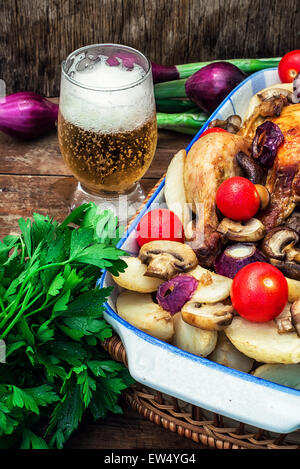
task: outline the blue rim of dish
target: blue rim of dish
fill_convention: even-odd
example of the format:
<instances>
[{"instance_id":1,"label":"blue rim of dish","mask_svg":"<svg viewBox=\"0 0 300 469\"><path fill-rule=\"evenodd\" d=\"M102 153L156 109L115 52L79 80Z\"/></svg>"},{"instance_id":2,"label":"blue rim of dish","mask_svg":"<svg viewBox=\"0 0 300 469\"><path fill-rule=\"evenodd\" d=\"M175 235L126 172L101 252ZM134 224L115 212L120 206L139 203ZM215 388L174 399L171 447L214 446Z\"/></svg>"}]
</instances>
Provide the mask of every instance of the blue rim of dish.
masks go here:
<instances>
[{"instance_id":1,"label":"blue rim of dish","mask_svg":"<svg viewBox=\"0 0 300 469\"><path fill-rule=\"evenodd\" d=\"M300 390L269 381L247 373L230 368L212 361L204 357L198 356L180 349L172 345L162 341L138 329L121 318L107 302L104 305L106 313L117 322L151 344L167 349L171 353L182 356L207 367L214 368L227 374L234 375L244 381L256 382L258 385L274 389L275 390L293 395L300 396ZM231 92L211 115L201 129L197 133L186 148L186 153L197 140L200 136L207 128L209 124L215 117L227 101L231 101L231 97L242 87L249 81L253 81L253 78L267 71L273 71L278 69L276 67L256 72L248 77L235 88ZM121 248L127 239L134 230L141 219L163 188L165 184L165 178L164 178L143 208L130 225L128 229L117 245L118 248ZM102 289L104 286L105 278L108 270L104 270L102 276L97 283Z\"/></svg>"}]
</instances>

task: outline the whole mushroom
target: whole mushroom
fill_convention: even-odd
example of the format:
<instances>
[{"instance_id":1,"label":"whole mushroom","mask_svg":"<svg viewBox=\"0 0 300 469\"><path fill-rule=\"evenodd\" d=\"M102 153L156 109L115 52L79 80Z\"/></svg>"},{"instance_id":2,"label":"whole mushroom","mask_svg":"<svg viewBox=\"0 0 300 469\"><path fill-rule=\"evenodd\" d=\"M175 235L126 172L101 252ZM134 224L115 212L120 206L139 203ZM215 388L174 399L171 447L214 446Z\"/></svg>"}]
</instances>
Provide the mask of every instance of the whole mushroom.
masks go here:
<instances>
[{"instance_id":1,"label":"whole mushroom","mask_svg":"<svg viewBox=\"0 0 300 469\"><path fill-rule=\"evenodd\" d=\"M295 247L299 240L299 236L297 232L291 228L284 226L273 228L265 237L262 244L262 250L272 264L278 268L285 275L293 279L300 280L300 250Z\"/></svg>"},{"instance_id":2,"label":"whole mushroom","mask_svg":"<svg viewBox=\"0 0 300 469\"><path fill-rule=\"evenodd\" d=\"M192 248L185 244L173 241L157 240L144 244L141 248L139 254L139 259L148 266L145 275L152 277L156 277L164 280L168 280L177 273L184 273L189 271L196 267L198 263L196 255L192 249Z\"/></svg>"}]
</instances>

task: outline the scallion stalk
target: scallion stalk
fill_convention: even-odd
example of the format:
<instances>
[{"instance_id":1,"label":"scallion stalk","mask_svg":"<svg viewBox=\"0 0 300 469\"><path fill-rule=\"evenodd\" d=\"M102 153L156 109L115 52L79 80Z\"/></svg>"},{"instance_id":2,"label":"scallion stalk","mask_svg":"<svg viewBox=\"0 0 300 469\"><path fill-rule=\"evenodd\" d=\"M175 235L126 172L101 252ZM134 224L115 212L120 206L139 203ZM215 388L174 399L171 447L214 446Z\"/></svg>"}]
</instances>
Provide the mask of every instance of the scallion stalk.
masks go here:
<instances>
[{"instance_id":1,"label":"scallion stalk","mask_svg":"<svg viewBox=\"0 0 300 469\"><path fill-rule=\"evenodd\" d=\"M154 83L159 83L173 80L184 79L189 77L202 68L207 65L216 62L221 61L221 59L217 60L176 65L166 66L154 63L152 63L152 71ZM248 59L242 58L223 60L232 63L245 73L250 74L263 69L268 68L277 67L281 58L281 57L275 58L260 58Z\"/></svg>"},{"instance_id":2,"label":"scallion stalk","mask_svg":"<svg viewBox=\"0 0 300 469\"><path fill-rule=\"evenodd\" d=\"M167 113L193 112L194 111L199 112L199 110L197 106L191 101L187 99L157 99L156 102L156 108L158 112Z\"/></svg>"},{"instance_id":3,"label":"scallion stalk","mask_svg":"<svg viewBox=\"0 0 300 469\"><path fill-rule=\"evenodd\" d=\"M208 115L202 112L198 113L177 113L173 114L169 113L163 113L157 112L157 124L159 129L173 130L174 131L191 135L195 135L198 131L205 123L208 118Z\"/></svg>"}]
</instances>

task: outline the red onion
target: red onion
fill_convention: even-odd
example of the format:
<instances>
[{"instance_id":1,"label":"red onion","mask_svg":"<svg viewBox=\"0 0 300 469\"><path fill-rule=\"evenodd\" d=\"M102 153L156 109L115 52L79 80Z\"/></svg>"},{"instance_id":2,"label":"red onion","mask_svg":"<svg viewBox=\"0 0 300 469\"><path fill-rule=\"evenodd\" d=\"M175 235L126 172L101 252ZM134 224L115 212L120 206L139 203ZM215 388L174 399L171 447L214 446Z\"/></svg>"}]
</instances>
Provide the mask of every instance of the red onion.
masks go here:
<instances>
[{"instance_id":1,"label":"red onion","mask_svg":"<svg viewBox=\"0 0 300 469\"><path fill-rule=\"evenodd\" d=\"M300 71L295 78L293 82L293 100L292 98L294 104L300 103Z\"/></svg>"},{"instance_id":2,"label":"red onion","mask_svg":"<svg viewBox=\"0 0 300 469\"><path fill-rule=\"evenodd\" d=\"M180 76L176 66L166 66L158 64L157 64L153 62L151 63L152 67L152 71L153 79L154 83L164 82L167 81L176 80L180 78Z\"/></svg>"},{"instance_id":3,"label":"red onion","mask_svg":"<svg viewBox=\"0 0 300 469\"><path fill-rule=\"evenodd\" d=\"M0 130L12 136L28 140L42 135L54 128L58 115L58 105L35 93L31 92L21 92L12 94L0 99Z\"/></svg>"},{"instance_id":4,"label":"red onion","mask_svg":"<svg viewBox=\"0 0 300 469\"><path fill-rule=\"evenodd\" d=\"M252 154L253 158L257 159L259 163L267 168L271 168L274 162L277 152L278 148L282 143L284 139L283 135L279 127L274 123L270 121L265 121L264 123L257 127L255 136L253 140L252 147Z\"/></svg>"},{"instance_id":5,"label":"red onion","mask_svg":"<svg viewBox=\"0 0 300 469\"><path fill-rule=\"evenodd\" d=\"M248 264L255 262L267 262L265 256L256 248L254 244L243 244L239 243L234 245L227 247L224 252L219 255L215 262L214 266L216 273L230 278L234 278L238 271Z\"/></svg>"},{"instance_id":6,"label":"red onion","mask_svg":"<svg viewBox=\"0 0 300 469\"><path fill-rule=\"evenodd\" d=\"M186 275L179 275L160 285L156 297L158 302L161 307L173 315L181 310L183 306L192 296L198 285L198 281L194 277Z\"/></svg>"},{"instance_id":7,"label":"red onion","mask_svg":"<svg viewBox=\"0 0 300 469\"><path fill-rule=\"evenodd\" d=\"M186 93L190 100L194 102L197 106L206 112L213 112L229 93L231 91L241 82L245 79L246 75L236 66L227 62L216 62L204 67L190 77L186 82L185 87Z\"/></svg>"}]
</instances>

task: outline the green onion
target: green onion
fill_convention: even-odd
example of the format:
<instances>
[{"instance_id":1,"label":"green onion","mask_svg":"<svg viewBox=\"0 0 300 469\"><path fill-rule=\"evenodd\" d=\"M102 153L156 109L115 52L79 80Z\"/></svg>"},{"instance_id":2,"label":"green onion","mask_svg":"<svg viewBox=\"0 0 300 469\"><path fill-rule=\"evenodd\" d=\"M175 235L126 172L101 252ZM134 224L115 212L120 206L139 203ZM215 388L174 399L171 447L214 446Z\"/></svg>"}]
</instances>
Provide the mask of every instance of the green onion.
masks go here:
<instances>
[{"instance_id":1,"label":"green onion","mask_svg":"<svg viewBox=\"0 0 300 469\"><path fill-rule=\"evenodd\" d=\"M191 101L187 99L159 99L157 100L156 101L156 108L158 112L167 113L175 113L186 112L199 111L198 107Z\"/></svg>"},{"instance_id":2,"label":"green onion","mask_svg":"<svg viewBox=\"0 0 300 469\"><path fill-rule=\"evenodd\" d=\"M173 114L169 113L163 113L157 112L157 124L159 129L165 129L187 134L191 135L195 135L198 131L204 125L208 118L208 115L202 112L198 113L177 113Z\"/></svg>"}]
</instances>

